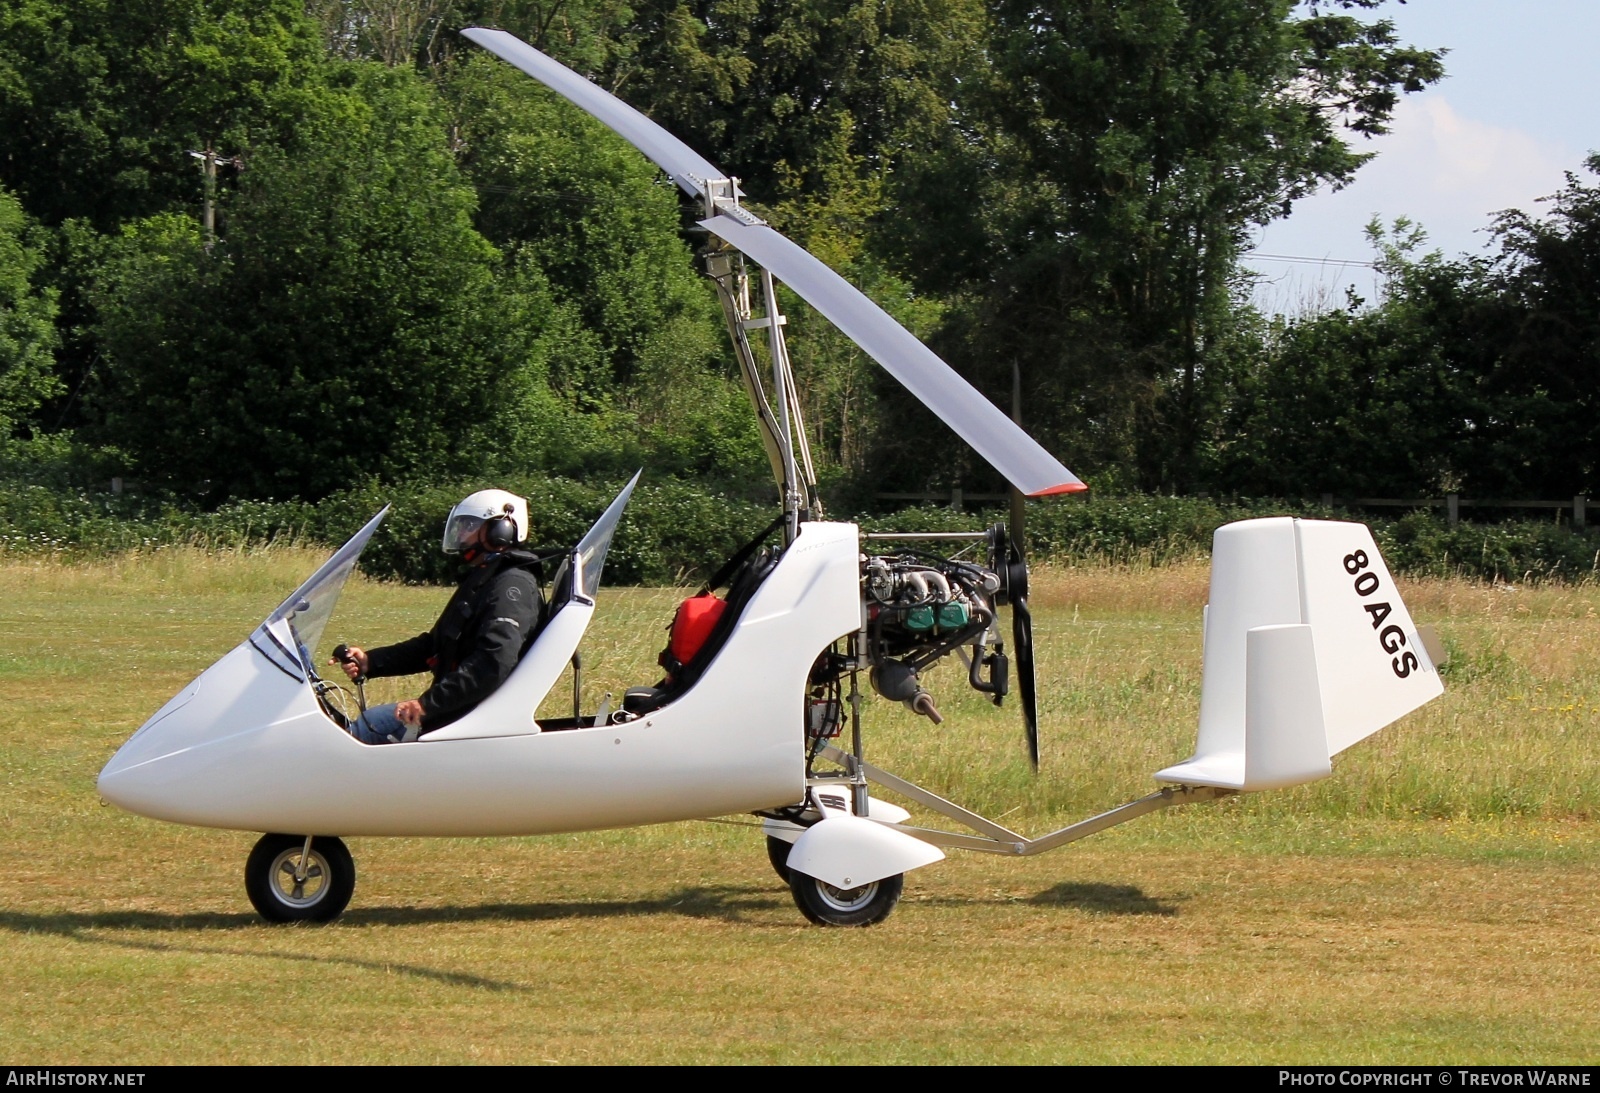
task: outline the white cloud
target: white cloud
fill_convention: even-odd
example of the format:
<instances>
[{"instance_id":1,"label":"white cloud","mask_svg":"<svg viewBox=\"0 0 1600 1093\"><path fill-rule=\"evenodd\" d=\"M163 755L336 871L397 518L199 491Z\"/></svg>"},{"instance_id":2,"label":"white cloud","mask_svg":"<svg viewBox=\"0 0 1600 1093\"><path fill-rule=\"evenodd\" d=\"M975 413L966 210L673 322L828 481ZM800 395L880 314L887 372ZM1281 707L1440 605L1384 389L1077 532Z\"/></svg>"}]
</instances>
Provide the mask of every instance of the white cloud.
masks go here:
<instances>
[{"instance_id":1,"label":"white cloud","mask_svg":"<svg viewBox=\"0 0 1600 1093\"><path fill-rule=\"evenodd\" d=\"M1401 210L1426 225L1437 220L1440 235L1457 236L1484 226L1494 213L1509 208L1533 209L1535 200L1560 188L1564 172L1579 167L1578 152L1536 138L1523 131L1486 124L1459 114L1445 95L1403 99L1396 111L1393 132L1375 160L1358 174L1358 181L1345 193L1333 197L1377 203L1377 208Z\"/></svg>"},{"instance_id":2,"label":"white cloud","mask_svg":"<svg viewBox=\"0 0 1600 1093\"><path fill-rule=\"evenodd\" d=\"M1515 207L1537 214L1538 199L1553 193L1564 183L1564 172L1581 168L1582 153L1517 129L1492 125L1458 113L1446 95L1432 93L1404 98L1396 110L1390 135L1356 146L1378 152L1377 157L1358 171L1355 182L1343 191L1321 193L1298 204L1292 216L1263 230L1257 245L1259 252L1362 261L1372 256L1362 230L1374 214L1386 224L1404 215L1427 231L1430 245L1449 254L1479 251L1491 242L1486 229L1498 211ZM1252 264L1277 281L1278 289L1257 294L1265 306L1283 307L1311 297L1341 294L1344 285L1353 283L1365 294L1372 289L1370 274L1347 267L1290 266L1264 261Z\"/></svg>"}]
</instances>

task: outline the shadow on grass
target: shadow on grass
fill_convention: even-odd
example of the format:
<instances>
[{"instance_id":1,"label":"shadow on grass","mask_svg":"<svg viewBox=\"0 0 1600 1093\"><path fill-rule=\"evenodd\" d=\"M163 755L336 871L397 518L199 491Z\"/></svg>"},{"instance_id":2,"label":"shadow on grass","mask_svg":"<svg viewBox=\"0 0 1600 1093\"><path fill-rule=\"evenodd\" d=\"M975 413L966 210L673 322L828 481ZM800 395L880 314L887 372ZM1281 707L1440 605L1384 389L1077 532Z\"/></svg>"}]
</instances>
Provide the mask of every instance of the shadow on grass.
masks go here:
<instances>
[{"instance_id":1,"label":"shadow on grass","mask_svg":"<svg viewBox=\"0 0 1600 1093\"><path fill-rule=\"evenodd\" d=\"M429 907L364 907L346 912L334 926L419 925L455 922L540 921L585 918L620 918L670 914L694 918L716 918L738 922L746 913L788 906L788 901L773 895L770 889L748 886L686 888L655 899L623 901L583 901ZM22 934L45 934L76 938L84 931L112 929L163 932L269 929L262 919L251 913L207 913L179 914L143 911L111 911L92 913L30 913L0 910L0 929ZM281 932L322 929L315 924L285 924L271 929Z\"/></svg>"},{"instance_id":2,"label":"shadow on grass","mask_svg":"<svg viewBox=\"0 0 1600 1093\"><path fill-rule=\"evenodd\" d=\"M254 915L201 914L197 915L170 915L152 912L112 912L96 914L30 914L0 911L0 927L20 934L51 935L82 943L142 952L266 959L324 965L340 965L389 974L399 974L442 983L495 991L522 991L532 989L523 985L469 974L443 971L417 965L371 960L321 953L302 953L181 943L149 939L110 936L92 931L107 930L142 930L154 933L177 934L186 931L237 930L262 924Z\"/></svg>"},{"instance_id":3,"label":"shadow on grass","mask_svg":"<svg viewBox=\"0 0 1600 1093\"><path fill-rule=\"evenodd\" d=\"M789 900L773 896L770 890L747 886L685 888L659 898L621 901L584 901L407 908L361 908L345 915L340 921L352 925L409 925L487 921L548 921L593 918L620 918L666 915L740 922L748 913L788 906Z\"/></svg>"},{"instance_id":4,"label":"shadow on grass","mask_svg":"<svg viewBox=\"0 0 1600 1093\"><path fill-rule=\"evenodd\" d=\"M268 928L256 915L208 913L182 915L157 912L43 913L0 911L0 929L17 934L55 936L82 943L144 952L254 958L343 966L486 990L520 992L535 989L527 985L480 976L382 960L372 960L321 952L286 952L281 950L207 945L145 937L112 936L99 931L139 931L151 936L253 931L268 937L289 937L301 931L321 929L307 925ZM786 903L757 888L687 888L658 899L630 901L514 904L492 904L464 907L363 909L344 915L338 922L346 926L390 925L394 926L481 922L526 922L667 915L740 921L747 912L768 910Z\"/></svg>"},{"instance_id":5,"label":"shadow on grass","mask_svg":"<svg viewBox=\"0 0 1600 1093\"><path fill-rule=\"evenodd\" d=\"M1179 913L1175 903L1149 896L1136 886L1099 883L1063 882L1030 898L1027 902L1037 906L1068 907L1100 914L1174 916Z\"/></svg>"}]
</instances>

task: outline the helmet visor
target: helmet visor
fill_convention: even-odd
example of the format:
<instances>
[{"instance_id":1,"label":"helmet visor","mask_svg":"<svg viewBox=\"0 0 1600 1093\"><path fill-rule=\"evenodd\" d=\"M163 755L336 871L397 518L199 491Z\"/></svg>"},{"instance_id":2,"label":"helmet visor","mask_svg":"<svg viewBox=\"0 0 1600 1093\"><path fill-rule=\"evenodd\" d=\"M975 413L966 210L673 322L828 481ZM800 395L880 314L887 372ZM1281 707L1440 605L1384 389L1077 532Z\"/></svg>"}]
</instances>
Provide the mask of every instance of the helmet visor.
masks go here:
<instances>
[{"instance_id":1,"label":"helmet visor","mask_svg":"<svg viewBox=\"0 0 1600 1093\"><path fill-rule=\"evenodd\" d=\"M445 554L458 554L475 540L486 521L483 517L467 515L456 515L449 518L443 537L442 548Z\"/></svg>"}]
</instances>

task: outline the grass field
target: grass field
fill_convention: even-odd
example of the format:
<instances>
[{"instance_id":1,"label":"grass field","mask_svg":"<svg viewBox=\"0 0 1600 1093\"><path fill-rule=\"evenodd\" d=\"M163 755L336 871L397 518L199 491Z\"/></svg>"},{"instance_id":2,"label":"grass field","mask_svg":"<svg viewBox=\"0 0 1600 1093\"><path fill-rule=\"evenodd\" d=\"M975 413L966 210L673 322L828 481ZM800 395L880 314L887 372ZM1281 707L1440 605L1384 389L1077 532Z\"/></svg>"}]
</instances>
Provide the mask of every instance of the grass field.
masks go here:
<instances>
[{"instance_id":1,"label":"grass field","mask_svg":"<svg viewBox=\"0 0 1600 1093\"><path fill-rule=\"evenodd\" d=\"M910 875L900 909L870 931L807 927L766 862L758 830L709 822L571 836L492 840L351 839L360 878L350 912L329 928L266 928L248 908L240 874L254 835L172 827L105 808L93 792L98 769L145 716L252 628L319 558L286 549L258 556L169 551L91 566L0 564L0 697L13 715L0 741L5 833L0 845L0 1053L10 1063L313 1062L1594 1062L1600 1058L1600 871L1599 588L1558 586L1505 589L1448 581L1402 584L1415 616L1438 627L1452 653L1443 698L1340 757L1333 777L1317 785L1156 815L1037 859L960 856ZM1198 704L1203 564L1159 569L1058 570L1036 578L1045 771L1028 772L1015 710L995 711L946 667L928 679L949 720L940 729L876 702L868 758L1034 834L1148 792L1151 772L1190 753ZM649 680L676 590L607 592L585 651L592 696ZM385 642L427 627L445 596L440 590L355 583L325 639Z\"/></svg>"}]
</instances>

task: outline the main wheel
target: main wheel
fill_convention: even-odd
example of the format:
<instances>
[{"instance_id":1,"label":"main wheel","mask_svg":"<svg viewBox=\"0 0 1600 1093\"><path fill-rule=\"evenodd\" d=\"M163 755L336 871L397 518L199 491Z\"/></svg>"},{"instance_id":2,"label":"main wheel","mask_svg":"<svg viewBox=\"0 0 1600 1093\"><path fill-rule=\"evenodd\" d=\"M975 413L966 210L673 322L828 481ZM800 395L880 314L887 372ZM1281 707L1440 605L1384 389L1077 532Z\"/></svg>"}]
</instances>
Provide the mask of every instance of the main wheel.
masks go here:
<instances>
[{"instance_id":1,"label":"main wheel","mask_svg":"<svg viewBox=\"0 0 1600 1093\"><path fill-rule=\"evenodd\" d=\"M777 875L787 884L791 883L791 871L786 864L789 854L793 848L793 844L770 834L766 836L766 843L768 858Z\"/></svg>"},{"instance_id":2,"label":"main wheel","mask_svg":"<svg viewBox=\"0 0 1600 1093\"><path fill-rule=\"evenodd\" d=\"M316 836L302 866L306 838L300 835L266 834L257 842L246 863L245 884L250 901L263 918L274 923L299 922L330 922L346 908L355 886L355 868L351 854L338 837Z\"/></svg>"},{"instance_id":3,"label":"main wheel","mask_svg":"<svg viewBox=\"0 0 1600 1093\"><path fill-rule=\"evenodd\" d=\"M903 891L904 874L897 874L850 889L842 889L792 869L789 871L791 892L798 909L813 923L826 926L868 926L883 921L895 907Z\"/></svg>"}]
</instances>

